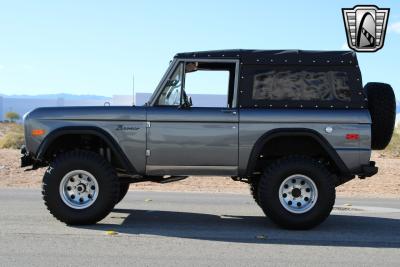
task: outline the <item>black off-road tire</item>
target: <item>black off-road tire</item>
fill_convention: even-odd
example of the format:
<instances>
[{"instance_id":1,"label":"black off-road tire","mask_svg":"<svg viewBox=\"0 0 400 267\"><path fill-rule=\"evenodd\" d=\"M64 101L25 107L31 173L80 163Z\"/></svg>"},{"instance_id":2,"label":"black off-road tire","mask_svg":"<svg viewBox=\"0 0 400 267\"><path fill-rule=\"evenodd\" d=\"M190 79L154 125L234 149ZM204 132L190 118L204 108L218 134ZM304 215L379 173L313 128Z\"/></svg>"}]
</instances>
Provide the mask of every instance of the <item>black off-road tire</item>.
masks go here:
<instances>
[{"instance_id":1,"label":"black off-road tire","mask_svg":"<svg viewBox=\"0 0 400 267\"><path fill-rule=\"evenodd\" d=\"M89 151L75 150L58 155L54 161L50 165L44 174L42 186L42 193L44 202L47 208L54 217L60 221L70 225L76 225L93 224L101 220L110 213L118 199L120 190L119 180L114 169L104 158L97 154ZM99 187L98 192L98 196L92 205L83 209L75 209L65 204L60 195L60 184L64 176L72 170L83 170L88 172L93 175L96 179Z\"/></svg>"},{"instance_id":2,"label":"black off-road tire","mask_svg":"<svg viewBox=\"0 0 400 267\"><path fill-rule=\"evenodd\" d=\"M266 215L276 224L284 228L300 230L309 229L318 225L324 221L329 215L335 203L335 183L332 175L324 166L314 159L303 156L293 156L278 160L266 168L260 180L258 194L260 205ZM314 182L318 190L318 196L315 205L309 210L304 213L293 213L284 208L279 199L279 188L284 180L294 174L299 174L307 176Z\"/></svg>"},{"instance_id":3,"label":"black off-road tire","mask_svg":"<svg viewBox=\"0 0 400 267\"><path fill-rule=\"evenodd\" d=\"M395 125L396 111L396 102L394 92L392 88L389 84L381 83L377 83L367 83L364 88L368 98L368 109L369 109L372 121L371 130L371 148L375 150L381 150L385 148L389 143L391 139Z\"/></svg>"},{"instance_id":4,"label":"black off-road tire","mask_svg":"<svg viewBox=\"0 0 400 267\"><path fill-rule=\"evenodd\" d=\"M117 204L125 197L129 190L130 184L131 183L122 183L121 181L120 186L120 190L118 199L116 203Z\"/></svg>"}]
</instances>

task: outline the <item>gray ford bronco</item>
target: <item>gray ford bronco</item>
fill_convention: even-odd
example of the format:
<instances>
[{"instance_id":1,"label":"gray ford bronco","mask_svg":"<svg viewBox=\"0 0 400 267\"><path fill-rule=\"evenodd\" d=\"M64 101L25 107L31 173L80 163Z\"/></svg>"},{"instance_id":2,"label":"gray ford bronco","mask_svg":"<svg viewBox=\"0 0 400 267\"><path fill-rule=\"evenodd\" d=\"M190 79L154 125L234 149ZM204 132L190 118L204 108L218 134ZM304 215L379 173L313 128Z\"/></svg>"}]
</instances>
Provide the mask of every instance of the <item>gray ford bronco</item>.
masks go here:
<instances>
[{"instance_id":1,"label":"gray ford bronco","mask_svg":"<svg viewBox=\"0 0 400 267\"><path fill-rule=\"evenodd\" d=\"M307 229L318 225L328 217L334 205L336 187L356 177L365 178L376 174L378 169L370 159L372 150L384 149L390 141L395 123L395 95L390 85L382 83L368 83L363 86L356 54L348 51L250 50L222 50L176 54L154 93L144 106L56 107L35 109L24 116L26 145L22 148L22 167L29 166L33 169L48 166L43 178L43 199L49 211L59 220L68 224L93 224L103 219L126 194L130 183L149 181L161 183L171 182L194 175L231 176L234 180L248 183L255 201L272 221L287 229ZM201 96L197 88L207 88ZM200 86L196 87L194 81L200 82Z\"/></svg>"}]
</instances>

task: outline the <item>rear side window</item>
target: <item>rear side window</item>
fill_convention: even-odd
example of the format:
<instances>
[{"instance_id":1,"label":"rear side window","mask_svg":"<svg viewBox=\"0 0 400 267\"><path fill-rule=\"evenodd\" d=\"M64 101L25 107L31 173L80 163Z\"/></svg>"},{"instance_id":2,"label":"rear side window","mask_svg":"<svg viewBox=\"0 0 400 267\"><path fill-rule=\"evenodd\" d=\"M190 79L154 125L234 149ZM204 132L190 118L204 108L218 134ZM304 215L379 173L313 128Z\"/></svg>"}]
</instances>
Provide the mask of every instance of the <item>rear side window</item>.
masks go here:
<instances>
[{"instance_id":1,"label":"rear side window","mask_svg":"<svg viewBox=\"0 0 400 267\"><path fill-rule=\"evenodd\" d=\"M272 70L254 74L253 79L252 99L256 101L260 100L285 101L283 100L300 101L334 101L347 102L351 101L351 91L349 83L349 79L347 73L342 71L320 71L278 70L280 71Z\"/></svg>"}]
</instances>

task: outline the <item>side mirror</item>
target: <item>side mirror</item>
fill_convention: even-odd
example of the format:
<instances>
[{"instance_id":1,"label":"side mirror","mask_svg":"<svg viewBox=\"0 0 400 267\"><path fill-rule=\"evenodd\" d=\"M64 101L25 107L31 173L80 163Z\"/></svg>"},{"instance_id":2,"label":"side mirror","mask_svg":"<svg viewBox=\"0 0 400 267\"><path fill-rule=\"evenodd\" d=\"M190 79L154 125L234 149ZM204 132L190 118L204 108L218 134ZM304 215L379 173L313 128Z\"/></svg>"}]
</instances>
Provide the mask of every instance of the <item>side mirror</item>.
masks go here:
<instances>
[{"instance_id":1,"label":"side mirror","mask_svg":"<svg viewBox=\"0 0 400 267\"><path fill-rule=\"evenodd\" d=\"M183 102L180 106L179 108L186 109L190 108L192 105L192 98L190 96L186 96L186 94L184 98L183 96Z\"/></svg>"}]
</instances>

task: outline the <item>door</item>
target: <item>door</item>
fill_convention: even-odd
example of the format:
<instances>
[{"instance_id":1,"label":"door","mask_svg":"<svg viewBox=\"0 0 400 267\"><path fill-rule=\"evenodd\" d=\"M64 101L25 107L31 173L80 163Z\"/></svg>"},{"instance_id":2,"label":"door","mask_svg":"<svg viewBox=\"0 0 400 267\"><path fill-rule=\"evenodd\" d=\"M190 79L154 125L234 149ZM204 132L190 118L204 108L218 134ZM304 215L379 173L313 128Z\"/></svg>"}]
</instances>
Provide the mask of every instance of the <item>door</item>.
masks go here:
<instances>
[{"instance_id":1,"label":"door","mask_svg":"<svg viewBox=\"0 0 400 267\"><path fill-rule=\"evenodd\" d=\"M146 174L151 175L167 174L172 175L237 175L238 155L238 112L234 103L236 63L182 62L177 65L176 70L173 70L154 105L147 108L147 155Z\"/></svg>"}]
</instances>

